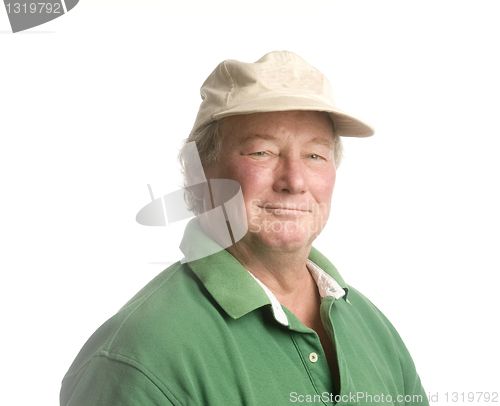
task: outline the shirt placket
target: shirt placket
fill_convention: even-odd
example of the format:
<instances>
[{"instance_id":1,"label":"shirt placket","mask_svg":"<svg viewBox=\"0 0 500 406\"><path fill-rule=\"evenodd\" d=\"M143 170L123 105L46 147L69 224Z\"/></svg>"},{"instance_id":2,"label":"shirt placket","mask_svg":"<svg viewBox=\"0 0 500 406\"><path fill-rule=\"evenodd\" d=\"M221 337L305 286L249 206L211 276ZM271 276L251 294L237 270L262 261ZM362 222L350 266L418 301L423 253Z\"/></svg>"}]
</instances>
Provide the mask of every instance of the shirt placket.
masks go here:
<instances>
[{"instance_id":1,"label":"shirt placket","mask_svg":"<svg viewBox=\"0 0 500 406\"><path fill-rule=\"evenodd\" d=\"M335 395L334 388L326 356L320 341L319 337L315 331L306 327L297 319L289 315L290 325L290 337L297 351L298 357L310 382L311 392L304 395L310 395L312 401L317 404L334 404L330 401Z\"/></svg>"}]
</instances>

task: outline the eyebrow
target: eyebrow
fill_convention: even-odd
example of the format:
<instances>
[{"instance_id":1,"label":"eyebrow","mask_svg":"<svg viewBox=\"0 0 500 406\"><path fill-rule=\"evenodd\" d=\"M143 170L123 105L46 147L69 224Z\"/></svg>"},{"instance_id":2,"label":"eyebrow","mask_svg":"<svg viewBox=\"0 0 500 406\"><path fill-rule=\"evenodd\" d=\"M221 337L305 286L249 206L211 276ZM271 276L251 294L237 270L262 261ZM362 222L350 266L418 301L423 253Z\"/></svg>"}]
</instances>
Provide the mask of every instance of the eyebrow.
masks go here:
<instances>
[{"instance_id":1,"label":"eyebrow","mask_svg":"<svg viewBox=\"0 0 500 406\"><path fill-rule=\"evenodd\" d=\"M278 138L274 136L266 134L249 134L244 137L242 141L243 144L248 143L248 142L254 140L252 139L259 138L265 140L271 141L275 141L279 139Z\"/></svg>"},{"instance_id":2,"label":"eyebrow","mask_svg":"<svg viewBox=\"0 0 500 406\"><path fill-rule=\"evenodd\" d=\"M326 140L324 138L316 137L311 140L311 143L315 143L318 144L323 145L333 150L334 148L334 142L333 137Z\"/></svg>"},{"instance_id":3,"label":"eyebrow","mask_svg":"<svg viewBox=\"0 0 500 406\"><path fill-rule=\"evenodd\" d=\"M257 138L268 141L276 141L280 139L272 135L266 134L249 134L244 137L241 144L245 144ZM315 137L307 143L313 143L325 146L333 150L334 148L334 142L333 138L326 140L323 138Z\"/></svg>"}]
</instances>

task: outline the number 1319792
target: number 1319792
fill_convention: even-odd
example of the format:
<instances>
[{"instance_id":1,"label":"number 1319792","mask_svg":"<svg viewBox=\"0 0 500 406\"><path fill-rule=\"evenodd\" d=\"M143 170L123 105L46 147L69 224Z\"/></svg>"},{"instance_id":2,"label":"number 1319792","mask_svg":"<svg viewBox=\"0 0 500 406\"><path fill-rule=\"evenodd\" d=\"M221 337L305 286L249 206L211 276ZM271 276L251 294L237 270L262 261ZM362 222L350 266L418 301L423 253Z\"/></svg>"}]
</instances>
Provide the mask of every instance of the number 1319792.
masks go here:
<instances>
[{"instance_id":1,"label":"number 1319792","mask_svg":"<svg viewBox=\"0 0 500 406\"><path fill-rule=\"evenodd\" d=\"M61 3L41 3L6 3L7 12L9 13L21 14L19 13L26 14L44 13L49 14L61 14Z\"/></svg>"}]
</instances>

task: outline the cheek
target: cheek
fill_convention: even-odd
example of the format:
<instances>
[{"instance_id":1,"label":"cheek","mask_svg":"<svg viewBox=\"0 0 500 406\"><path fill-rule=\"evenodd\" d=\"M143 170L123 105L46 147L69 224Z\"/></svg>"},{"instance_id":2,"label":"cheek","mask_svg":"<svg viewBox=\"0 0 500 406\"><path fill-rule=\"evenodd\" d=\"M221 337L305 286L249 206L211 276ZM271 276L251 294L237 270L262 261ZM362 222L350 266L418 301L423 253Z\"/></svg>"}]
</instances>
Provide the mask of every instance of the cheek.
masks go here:
<instances>
[{"instance_id":1,"label":"cheek","mask_svg":"<svg viewBox=\"0 0 500 406\"><path fill-rule=\"evenodd\" d=\"M239 182L241 186L245 200L251 199L268 188L269 186L269 174L261 168L256 168L255 165L250 162L241 161L236 165L229 168L228 175L233 179Z\"/></svg>"},{"instance_id":2,"label":"cheek","mask_svg":"<svg viewBox=\"0 0 500 406\"><path fill-rule=\"evenodd\" d=\"M330 178L330 184L329 182L330 188L329 186L330 194L333 192L336 180L336 171L333 171L333 173Z\"/></svg>"},{"instance_id":3,"label":"cheek","mask_svg":"<svg viewBox=\"0 0 500 406\"><path fill-rule=\"evenodd\" d=\"M325 203L329 205L331 201L336 179L336 173L334 170L330 172L325 173L321 176L317 176L313 178L313 182L311 186L312 192L316 198L318 203Z\"/></svg>"}]
</instances>

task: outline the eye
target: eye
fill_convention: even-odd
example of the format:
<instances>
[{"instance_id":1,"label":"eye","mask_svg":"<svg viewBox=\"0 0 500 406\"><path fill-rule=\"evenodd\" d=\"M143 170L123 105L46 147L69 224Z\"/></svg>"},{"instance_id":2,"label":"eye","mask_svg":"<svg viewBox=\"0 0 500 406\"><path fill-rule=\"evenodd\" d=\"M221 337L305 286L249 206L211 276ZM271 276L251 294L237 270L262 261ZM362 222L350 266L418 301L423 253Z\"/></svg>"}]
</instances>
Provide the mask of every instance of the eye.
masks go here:
<instances>
[{"instance_id":1,"label":"eye","mask_svg":"<svg viewBox=\"0 0 500 406\"><path fill-rule=\"evenodd\" d=\"M267 153L263 151L259 151L259 152L252 153L249 155L258 156L266 156L267 154Z\"/></svg>"},{"instance_id":2,"label":"eye","mask_svg":"<svg viewBox=\"0 0 500 406\"><path fill-rule=\"evenodd\" d=\"M319 155L315 154L311 154L310 156L309 154L309 158L313 159L314 160L319 160L321 157Z\"/></svg>"}]
</instances>

